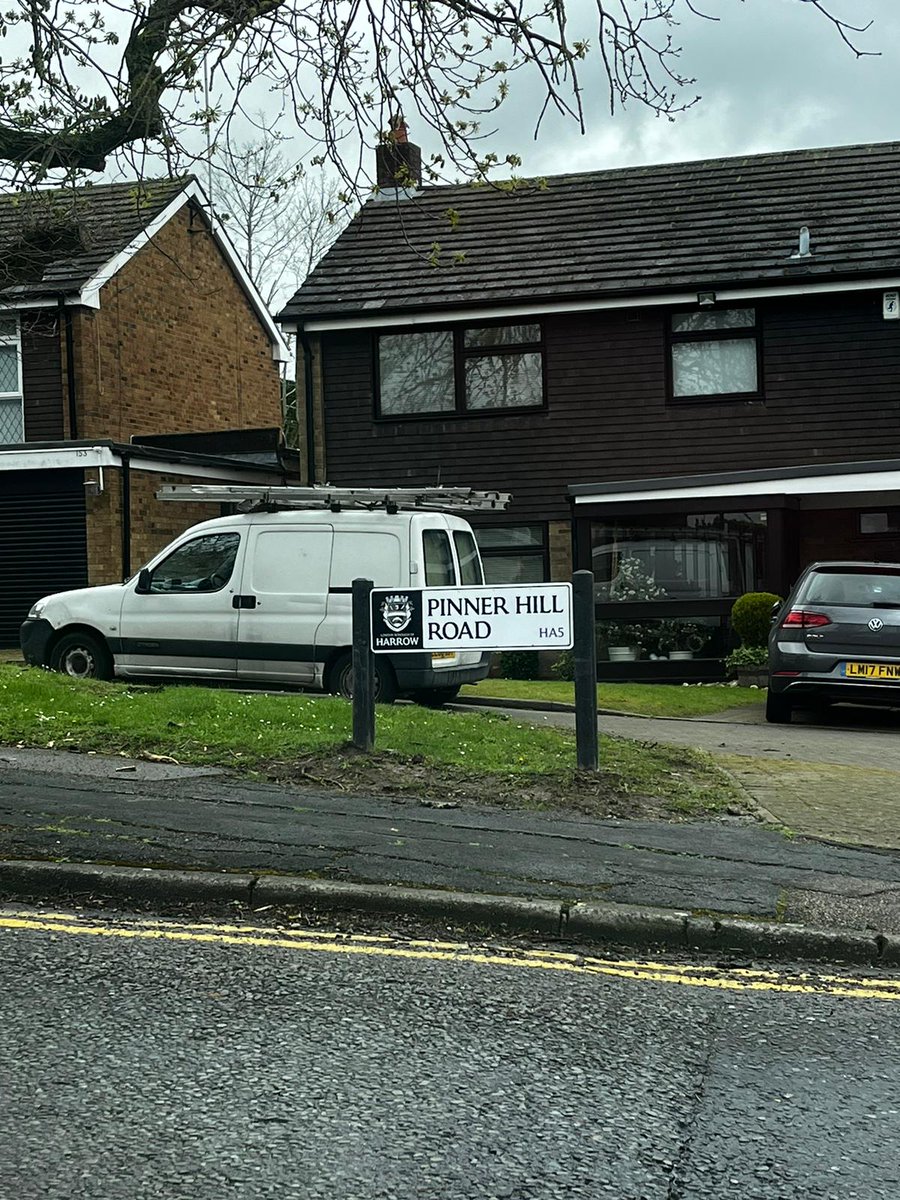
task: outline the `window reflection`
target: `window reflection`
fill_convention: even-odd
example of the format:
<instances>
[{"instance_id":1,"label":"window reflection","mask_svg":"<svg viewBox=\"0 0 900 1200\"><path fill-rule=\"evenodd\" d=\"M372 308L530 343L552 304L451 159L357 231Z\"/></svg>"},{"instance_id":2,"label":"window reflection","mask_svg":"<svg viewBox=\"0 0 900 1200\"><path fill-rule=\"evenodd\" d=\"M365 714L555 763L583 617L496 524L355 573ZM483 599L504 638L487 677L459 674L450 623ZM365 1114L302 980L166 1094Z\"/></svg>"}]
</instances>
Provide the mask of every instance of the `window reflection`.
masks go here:
<instances>
[{"instance_id":1,"label":"window reflection","mask_svg":"<svg viewBox=\"0 0 900 1200\"><path fill-rule=\"evenodd\" d=\"M665 600L705 600L735 597L753 588L762 568L765 522L765 512L676 515L671 518L655 517L623 524L592 523L592 563L597 601L634 602Z\"/></svg>"}]
</instances>

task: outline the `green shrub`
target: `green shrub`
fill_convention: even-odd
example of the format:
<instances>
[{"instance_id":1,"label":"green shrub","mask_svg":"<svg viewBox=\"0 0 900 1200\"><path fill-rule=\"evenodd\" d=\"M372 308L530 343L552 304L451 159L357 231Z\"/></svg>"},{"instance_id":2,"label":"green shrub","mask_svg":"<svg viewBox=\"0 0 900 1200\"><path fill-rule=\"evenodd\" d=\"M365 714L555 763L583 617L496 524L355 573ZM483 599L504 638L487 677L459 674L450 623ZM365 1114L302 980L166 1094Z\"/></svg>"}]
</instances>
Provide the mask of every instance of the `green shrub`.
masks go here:
<instances>
[{"instance_id":1,"label":"green shrub","mask_svg":"<svg viewBox=\"0 0 900 1200\"><path fill-rule=\"evenodd\" d=\"M768 663L768 655L766 647L750 646L743 646L729 653L725 661L725 665L729 674L734 674L740 671L751 671L766 670Z\"/></svg>"},{"instance_id":2,"label":"green shrub","mask_svg":"<svg viewBox=\"0 0 900 1200\"><path fill-rule=\"evenodd\" d=\"M572 650L567 650L561 652L557 660L551 667L551 672L555 678L566 681L572 681L574 678L574 655Z\"/></svg>"},{"instance_id":3,"label":"green shrub","mask_svg":"<svg viewBox=\"0 0 900 1200\"><path fill-rule=\"evenodd\" d=\"M731 611L731 625L739 637L743 647L766 647L771 624L773 605L781 602L781 598L769 592L745 593L735 601Z\"/></svg>"},{"instance_id":4,"label":"green shrub","mask_svg":"<svg viewBox=\"0 0 900 1200\"><path fill-rule=\"evenodd\" d=\"M534 650L522 650L520 651L505 651L500 654L500 672L502 677L507 679L530 680L540 679L538 651Z\"/></svg>"}]
</instances>

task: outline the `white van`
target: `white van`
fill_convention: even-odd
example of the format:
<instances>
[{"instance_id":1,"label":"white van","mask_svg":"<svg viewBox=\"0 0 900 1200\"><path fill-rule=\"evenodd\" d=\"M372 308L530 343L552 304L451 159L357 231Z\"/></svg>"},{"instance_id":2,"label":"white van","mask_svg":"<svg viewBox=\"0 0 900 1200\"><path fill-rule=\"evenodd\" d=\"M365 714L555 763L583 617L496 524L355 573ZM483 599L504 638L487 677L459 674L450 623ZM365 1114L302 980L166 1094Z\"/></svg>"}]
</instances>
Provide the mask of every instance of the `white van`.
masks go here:
<instances>
[{"instance_id":1,"label":"white van","mask_svg":"<svg viewBox=\"0 0 900 1200\"><path fill-rule=\"evenodd\" d=\"M260 511L213 519L189 528L127 582L53 594L35 603L21 629L21 646L27 663L52 668L77 678L196 678L300 685L351 695L351 585L354 578L370 578L377 587L415 587L483 584L482 565L472 530L466 520L444 512ZM489 670L489 654L467 653L376 655L376 698L384 704L403 693L430 705L453 699L462 684L484 679Z\"/></svg>"}]
</instances>

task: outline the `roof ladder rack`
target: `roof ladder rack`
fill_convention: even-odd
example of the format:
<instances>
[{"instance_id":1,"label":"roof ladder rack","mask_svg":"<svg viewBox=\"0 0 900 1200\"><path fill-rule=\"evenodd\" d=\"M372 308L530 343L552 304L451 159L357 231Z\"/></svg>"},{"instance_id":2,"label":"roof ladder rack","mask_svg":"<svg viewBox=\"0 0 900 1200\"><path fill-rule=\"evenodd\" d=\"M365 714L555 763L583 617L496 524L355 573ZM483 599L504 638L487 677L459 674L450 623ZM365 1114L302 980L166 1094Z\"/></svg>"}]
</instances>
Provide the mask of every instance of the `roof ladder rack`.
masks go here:
<instances>
[{"instance_id":1,"label":"roof ladder rack","mask_svg":"<svg viewBox=\"0 0 900 1200\"><path fill-rule=\"evenodd\" d=\"M406 510L460 512L481 511L504 511L511 500L510 494L497 491L479 491L461 487L387 488L348 488L323 485L309 486L291 486L178 484L162 486L156 494L157 499L184 502L206 502L235 505L239 511L270 511L282 509L322 509L337 512L344 510L384 511L391 513Z\"/></svg>"}]
</instances>

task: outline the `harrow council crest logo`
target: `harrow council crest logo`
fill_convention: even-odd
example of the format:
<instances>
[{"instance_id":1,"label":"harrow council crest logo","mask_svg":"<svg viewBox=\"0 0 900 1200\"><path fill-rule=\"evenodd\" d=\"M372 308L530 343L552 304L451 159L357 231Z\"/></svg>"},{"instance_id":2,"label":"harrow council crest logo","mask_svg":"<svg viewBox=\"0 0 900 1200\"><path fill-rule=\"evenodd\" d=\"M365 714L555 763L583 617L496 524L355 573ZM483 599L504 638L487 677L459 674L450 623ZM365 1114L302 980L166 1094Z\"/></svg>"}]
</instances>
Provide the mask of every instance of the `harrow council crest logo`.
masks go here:
<instances>
[{"instance_id":1,"label":"harrow council crest logo","mask_svg":"<svg viewBox=\"0 0 900 1200\"><path fill-rule=\"evenodd\" d=\"M385 624L393 633L402 633L409 625L413 614L412 605L408 596L399 595L390 595L385 598L380 609Z\"/></svg>"}]
</instances>

